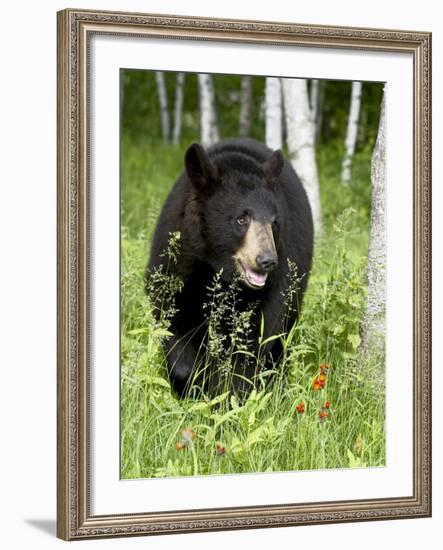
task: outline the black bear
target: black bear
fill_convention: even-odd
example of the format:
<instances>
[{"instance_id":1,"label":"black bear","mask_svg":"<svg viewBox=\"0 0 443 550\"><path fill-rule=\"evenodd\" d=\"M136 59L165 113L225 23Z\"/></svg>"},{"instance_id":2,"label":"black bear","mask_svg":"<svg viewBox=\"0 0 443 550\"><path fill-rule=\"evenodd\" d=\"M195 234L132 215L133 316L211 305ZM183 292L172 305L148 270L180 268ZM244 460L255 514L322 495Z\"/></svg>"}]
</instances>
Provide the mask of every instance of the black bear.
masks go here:
<instances>
[{"instance_id":1,"label":"black bear","mask_svg":"<svg viewBox=\"0 0 443 550\"><path fill-rule=\"evenodd\" d=\"M282 353L280 338L269 338L290 328L297 319L311 266L313 246L313 228L311 211L304 188L292 167L279 150L274 152L254 139L227 139L206 149L195 143L186 150L184 161L185 169L176 182L163 207L154 236L146 276L165 264L165 253L171 233L180 232L180 247L176 262L167 262L167 270L182 280L183 286L175 297L175 310L169 329L172 334L165 343L168 373L174 390L181 396L186 395L190 385L201 387L211 395L221 391L223 377L219 366L206 366L204 378L198 371L199 356L205 348L208 329L207 303L209 290L217 273L223 291L228 289L235 279L239 288L235 306L245 311L252 310L249 346L249 354L236 354L231 366L231 390L240 395L247 394L253 386L258 370L274 368ZM296 267L299 283L289 297L284 294L291 283L289 275L291 265ZM260 335L262 342L268 340L261 365L249 359L257 352ZM227 332L233 327L220 327ZM154 304L160 296L152 296Z\"/></svg>"}]
</instances>

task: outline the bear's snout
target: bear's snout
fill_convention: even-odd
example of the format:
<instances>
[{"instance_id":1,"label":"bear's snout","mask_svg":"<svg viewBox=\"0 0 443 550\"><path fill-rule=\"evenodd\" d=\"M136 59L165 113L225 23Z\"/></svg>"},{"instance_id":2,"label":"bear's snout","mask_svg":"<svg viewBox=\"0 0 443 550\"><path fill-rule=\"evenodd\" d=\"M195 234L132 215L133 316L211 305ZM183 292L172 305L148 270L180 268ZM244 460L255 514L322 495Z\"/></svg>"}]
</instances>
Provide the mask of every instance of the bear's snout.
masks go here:
<instances>
[{"instance_id":1,"label":"bear's snout","mask_svg":"<svg viewBox=\"0 0 443 550\"><path fill-rule=\"evenodd\" d=\"M256 264L258 269L268 273L274 270L278 263L278 256L274 253L269 251L261 254L257 255L256 260Z\"/></svg>"}]
</instances>

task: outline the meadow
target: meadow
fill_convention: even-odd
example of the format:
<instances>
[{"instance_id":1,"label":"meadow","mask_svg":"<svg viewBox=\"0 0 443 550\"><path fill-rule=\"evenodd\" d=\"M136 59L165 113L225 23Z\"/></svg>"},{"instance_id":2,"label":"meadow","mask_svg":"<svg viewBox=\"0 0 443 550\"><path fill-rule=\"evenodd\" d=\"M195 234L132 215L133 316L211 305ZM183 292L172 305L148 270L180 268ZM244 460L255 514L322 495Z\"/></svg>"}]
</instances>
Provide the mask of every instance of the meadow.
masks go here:
<instances>
[{"instance_id":1,"label":"meadow","mask_svg":"<svg viewBox=\"0 0 443 550\"><path fill-rule=\"evenodd\" d=\"M384 366L368 358L359 358L360 322L364 310L366 287L365 276L371 197L370 172L371 146L358 151L354 157L352 185L343 186L340 181L340 151L338 147L319 144L317 152L324 226L323 236L316 239L313 266L299 321L285 341L285 355L277 380L270 388L264 382L241 403L232 394L224 393L213 399L178 399L171 390L166 371L161 342L168 334L155 322L144 289L143 275L149 255L150 243L160 209L169 191L182 169L185 146L164 145L158 140L135 139L129 135L123 135L122 144L121 199L121 477L125 479L178 476L384 466L385 462Z\"/></svg>"}]
</instances>

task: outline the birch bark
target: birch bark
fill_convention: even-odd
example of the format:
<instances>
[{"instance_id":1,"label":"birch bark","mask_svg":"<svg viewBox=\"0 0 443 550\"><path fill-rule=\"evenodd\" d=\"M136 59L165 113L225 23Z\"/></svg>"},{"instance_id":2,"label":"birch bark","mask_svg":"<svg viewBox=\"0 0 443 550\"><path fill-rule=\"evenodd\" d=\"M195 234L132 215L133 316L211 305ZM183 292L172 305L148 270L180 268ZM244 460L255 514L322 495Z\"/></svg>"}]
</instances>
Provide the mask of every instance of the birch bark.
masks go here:
<instances>
[{"instance_id":1,"label":"birch bark","mask_svg":"<svg viewBox=\"0 0 443 550\"><path fill-rule=\"evenodd\" d=\"M322 234L322 217L317 166L315 155L315 127L309 103L307 81L303 79L294 79L282 79L284 106L287 134L287 140L288 150L291 162L305 188L312 211L314 227L317 234Z\"/></svg>"},{"instance_id":2,"label":"birch bark","mask_svg":"<svg viewBox=\"0 0 443 550\"><path fill-rule=\"evenodd\" d=\"M282 105L282 98L281 79L266 77L265 92L265 113L266 145L274 150L282 148L282 124L283 120Z\"/></svg>"},{"instance_id":3,"label":"birch bark","mask_svg":"<svg viewBox=\"0 0 443 550\"><path fill-rule=\"evenodd\" d=\"M367 267L366 273L368 289L366 309L362 322L362 333L361 352L363 356L380 358L384 357L385 343L386 281L386 158L385 154L386 140L385 100L383 96L377 139L372 158L371 169L372 198L370 232Z\"/></svg>"},{"instance_id":4,"label":"birch bark","mask_svg":"<svg viewBox=\"0 0 443 550\"><path fill-rule=\"evenodd\" d=\"M208 146L218 141L219 139L219 134L216 117L215 104L215 97L213 81L211 75L207 74L199 74L198 77L199 87L200 109L201 141L204 146Z\"/></svg>"},{"instance_id":5,"label":"birch bark","mask_svg":"<svg viewBox=\"0 0 443 550\"><path fill-rule=\"evenodd\" d=\"M170 128L170 121L169 116L167 96L165 80L164 73L160 71L155 71L158 95L160 110L161 123L162 135L163 140L166 144L169 140Z\"/></svg>"},{"instance_id":6,"label":"birch bark","mask_svg":"<svg viewBox=\"0 0 443 550\"><path fill-rule=\"evenodd\" d=\"M185 73L179 72L176 76L175 104L174 111L174 119L173 140L173 144L177 145L180 141L181 135L182 119L183 113L184 91Z\"/></svg>"},{"instance_id":7,"label":"birch bark","mask_svg":"<svg viewBox=\"0 0 443 550\"><path fill-rule=\"evenodd\" d=\"M239 135L242 137L247 137L250 135L251 127L252 101L252 76L243 76L241 80L240 106L239 125Z\"/></svg>"}]
</instances>

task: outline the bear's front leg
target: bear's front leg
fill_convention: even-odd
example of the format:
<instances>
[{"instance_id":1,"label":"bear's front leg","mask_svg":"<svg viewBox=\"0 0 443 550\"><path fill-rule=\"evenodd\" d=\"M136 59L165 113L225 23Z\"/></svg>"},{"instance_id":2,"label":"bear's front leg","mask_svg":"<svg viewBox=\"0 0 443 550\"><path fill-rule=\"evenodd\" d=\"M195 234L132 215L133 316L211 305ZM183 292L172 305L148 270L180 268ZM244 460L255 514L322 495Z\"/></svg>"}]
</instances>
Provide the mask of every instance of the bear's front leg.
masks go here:
<instances>
[{"instance_id":1,"label":"bear's front leg","mask_svg":"<svg viewBox=\"0 0 443 550\"><path fill-rule=\"evenodd\" d=\"M184 397L188 390L191 383L196 361L196 351L192 342L187 338L179 334L175 334L166 341L165 349L169 378L174 390L180 397Z\"/></svg>"}]
</instances>

